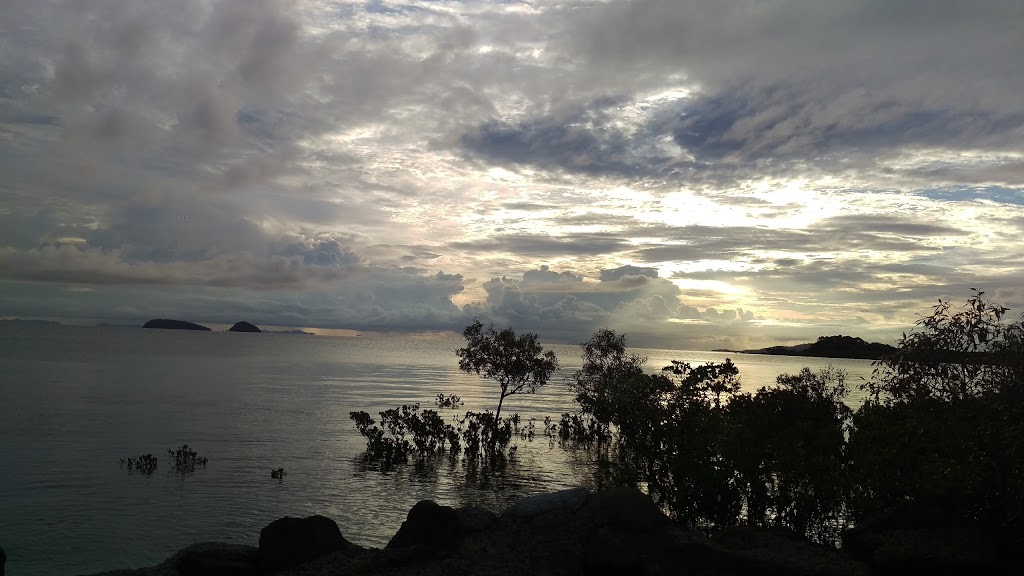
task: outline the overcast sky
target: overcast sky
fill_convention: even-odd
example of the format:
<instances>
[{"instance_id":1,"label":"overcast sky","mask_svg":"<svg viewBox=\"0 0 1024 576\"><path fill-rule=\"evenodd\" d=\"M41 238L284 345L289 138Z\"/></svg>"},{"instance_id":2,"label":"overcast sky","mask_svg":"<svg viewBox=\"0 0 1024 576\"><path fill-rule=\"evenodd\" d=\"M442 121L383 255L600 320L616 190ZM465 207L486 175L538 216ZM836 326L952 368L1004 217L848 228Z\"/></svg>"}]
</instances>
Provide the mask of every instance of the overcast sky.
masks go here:
<instances>
[{"instance_id":1,"label":"overcast sky","mask_svg":"<svg viewBox=\"0 0 1024 576\"><path fill-rule=\"evenodd\" d=\"M840 333L891 342L940 298L963 302L976 286L1019 313L1024 305L1024 7L1020 0L540 0L534 1L120 0L3 0L0 4L0 315L126 323L164 316L202 322L399 331L459 330L475 317L560 341L579 342L601 326L626 332L634 345L702 349L792 343Z\"/></svg>"}]
</instances>

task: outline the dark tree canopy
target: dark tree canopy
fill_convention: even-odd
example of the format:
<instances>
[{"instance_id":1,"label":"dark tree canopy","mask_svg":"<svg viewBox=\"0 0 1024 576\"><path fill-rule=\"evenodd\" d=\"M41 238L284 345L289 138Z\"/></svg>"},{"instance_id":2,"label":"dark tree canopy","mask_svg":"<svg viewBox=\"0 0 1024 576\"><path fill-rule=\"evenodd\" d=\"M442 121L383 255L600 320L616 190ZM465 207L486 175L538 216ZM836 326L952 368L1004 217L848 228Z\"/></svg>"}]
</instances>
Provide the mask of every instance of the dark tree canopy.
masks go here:
<instances>
[{"instance_id":1,"label":"dark tree canopy","mask_svg":"<svg viewBox=\"0 0 1024 576\"><path fill-rule=\"evenodd\" d=\"M500 385L500 396L495 418L500 418L502 403L506 397L521 393L533 393L548 382L551 376L558 368L558 361L553 351L544 351L536 333L526 333L517 335L510 327L497 332L491 324L485 328L478 319L464 329L463 335L467 346L457 349L460 370L494 380Z\"/></svg>"},{"instance_id":2,"label":"dark tree canopy","mask_svg":"<svg viewBox=\"0 0 1024 576\"><path fill-rule=\"evenodd\" d=\"M949 301L940 301L933 308L932 314L917 321L919 330L901 337L897 352L883 358L878 364L875 377L864 386L875 402L909 402L931 398L944 401L961 401L971 398L998 395L1021 395L1020 383L1024 374L1024 322L1004 322L1008 309L986 299L982 291L975 290L961 310L956 311Z\"/></svg>"}]
</instances>

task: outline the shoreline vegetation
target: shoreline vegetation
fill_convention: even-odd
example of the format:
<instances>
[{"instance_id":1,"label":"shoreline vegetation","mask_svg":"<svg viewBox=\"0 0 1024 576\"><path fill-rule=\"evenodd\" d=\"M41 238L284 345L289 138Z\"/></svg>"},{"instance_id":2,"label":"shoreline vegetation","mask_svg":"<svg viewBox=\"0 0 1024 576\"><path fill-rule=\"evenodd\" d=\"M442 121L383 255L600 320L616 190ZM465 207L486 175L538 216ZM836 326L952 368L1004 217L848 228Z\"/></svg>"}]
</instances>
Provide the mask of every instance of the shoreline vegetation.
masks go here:
<instances>
[{"instance_id":1,"label":"shoreline vegetation","mask_svg":"<svg viewBox=\"0 0 1024 576\"><path fill-rule=\"evenodd\" d=\"M544 419L543 437L592 461L593 485L602 488L639 488L679 529L719 535L735 530L781 530L859 558L875 573L1020 573L1024 568L1018 552L1024 544L1024 318L1010 322L1005 307L991 303L977 290L959 310L942 301L875 364L873 377L859 386L868 398L855 412L847 403L846 373L835 368L778 375L776 385L742 393L738 369L730 360L694 365L676 359L654 375L643 369L647 359L626 349L625 336L603 328L581 345L582 367L565 381L576 396L577 412ZM533 421L523 428L516 414L502 418L499 412L468 413L449 425L438 412L411 405L382 412L380 425L364 411L350 414L367 443L365 460L382 471L446 454L454 461L499 468L515 461L516 439L533 440ZM474 350L472 367L460 360L460 368L498 383L503 400L509 383L534 372L544 357L557 364L530 333L518 338L510 329L481 338L477 321L464 334ZM858 338L824 337L800 352L822 352L869 346ZM531 393L548 381L546 372L522 393ZM456 351L464 361L466 349Z\"/></svg>"}]
</instances>

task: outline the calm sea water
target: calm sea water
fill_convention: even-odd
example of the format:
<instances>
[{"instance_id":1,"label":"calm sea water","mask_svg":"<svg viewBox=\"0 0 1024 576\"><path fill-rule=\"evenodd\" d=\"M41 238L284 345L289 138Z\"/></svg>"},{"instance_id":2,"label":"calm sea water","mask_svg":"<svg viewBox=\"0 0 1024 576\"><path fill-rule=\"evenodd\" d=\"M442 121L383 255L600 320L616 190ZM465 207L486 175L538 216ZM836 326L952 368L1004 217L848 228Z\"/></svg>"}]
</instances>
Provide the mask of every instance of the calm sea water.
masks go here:
<instances>
[{"instance_id":1,"label":"calm sea water","mask_svg":"<svg viewBox=\"0 0 1024 576\"><path fill-rule=\"evenodd\" d=\"M496 389L492 383L458 371L454 349L463 344L457 336L399 336L325 337L89 327L0 327L0 545L8 552L7 573L13 576L81 574L156 564L189 543L212 540L256 545L260 529L281 516L327 515L337 521L346 538L361 545L384 546L415 502L429 498L448 505L480 504L497 510L522 497L590 482L590 464L543 440L520 444L519 464L498 477L478 479L444 463L421 471L410 467L387 474L364 468L358 457L365 446L347 415L352 410L378 411L412 401L431 408L437 392L462 396L467 410L495 409ZM730 355L739 367L745 390L771 384L777 374L832 363L848 371L852 385L871 374L871 362L641 349L653 371L676 359L694 362L721 361ZM509 397L503 410L539 420L573 410L572 396L559 377L536 395ZM166 450L185 443L210 459L208 467L184 476L167 471ZM149 476L130 473L118 466L118 458L148 453L161 457L161 468ZM567 374L580 365L577 346L553 346ZM270 469L282 467L289 473L282 483L270 478Z\"/></svg>"}]
</instances>

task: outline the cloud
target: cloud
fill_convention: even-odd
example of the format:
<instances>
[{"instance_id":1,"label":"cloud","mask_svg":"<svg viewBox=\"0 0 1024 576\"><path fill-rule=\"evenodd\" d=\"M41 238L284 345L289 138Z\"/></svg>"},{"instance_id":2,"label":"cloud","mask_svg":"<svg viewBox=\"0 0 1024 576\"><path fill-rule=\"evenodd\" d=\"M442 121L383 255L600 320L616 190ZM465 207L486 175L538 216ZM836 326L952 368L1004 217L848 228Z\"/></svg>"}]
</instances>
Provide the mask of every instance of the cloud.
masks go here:
<instances>
[{"instance_id":1,"label":"cloud","mask_svg":"<svg viewBox=\"0 0 1024 576\"><path fill-rule=\"evenodd\" d=\"M617 268L602 270L599 278L602 282L619 280L625 277L635 277L658 278L660 274L656 268L648 267L639 267L631 265L624 265Z\"/></svg>"},{"instance_id":2,"label":"cloud","mask_svg":"<svg viewBox=\"0 0 1024 576\"><path fill-rule=\"evenodd\" d=\"M627 330L651 345L739 347L851 327L892 339L934 301L976 285L1015 301L1023 260L1018 241L1024 219L1024 115L1020 111L1019 27L1024 7L1014 0L981 3L777 0L751 3L704 0L553 0L549 2L381 2L301 0L81 0L8 0L0 10L0 296L5 313L109 318L188 309L197 321L241 314L266 323L395 330L458 329L476 314L579 342L598 326Z\"/></svg>"},{"instance_id":3,"label":"cloud","mask_svg":"<svg viewBox=\"0 0 1024 576\"><path fill-rule=\"evenodd\" d=\"M450 245L453 249L484 253L505 252L530 257L549 258L568 255L575 256L594 256L616 252L625 249L629 244L628 239L618 235L607 233L582 233L562 236L535 234L505 234L470 242L455 242Z\"/></svg>"},{"instance_id":4,"label":"cloud","mask_svg":"<svg viewBox=\"0 0 1024 576\"><path fill-rule=\"evenodd\" d=\"M484 283L485 302L464 307L465 313L497 323L540 332L550 338L575 343L599 328L613 326L631 333L635 345L656 346L670 341L679 346L693 344L706 337L726 338L743 336L751 328L745 324L755 319L753 312L733 309L720 312L710 308L703 310L683 303L681 290L669 280L643 275L644 269L631 266L602 270L597 281L568 271L556 272L546 267L524 272L522 278L496 277Z\"/></svg>"}]
</instances>

